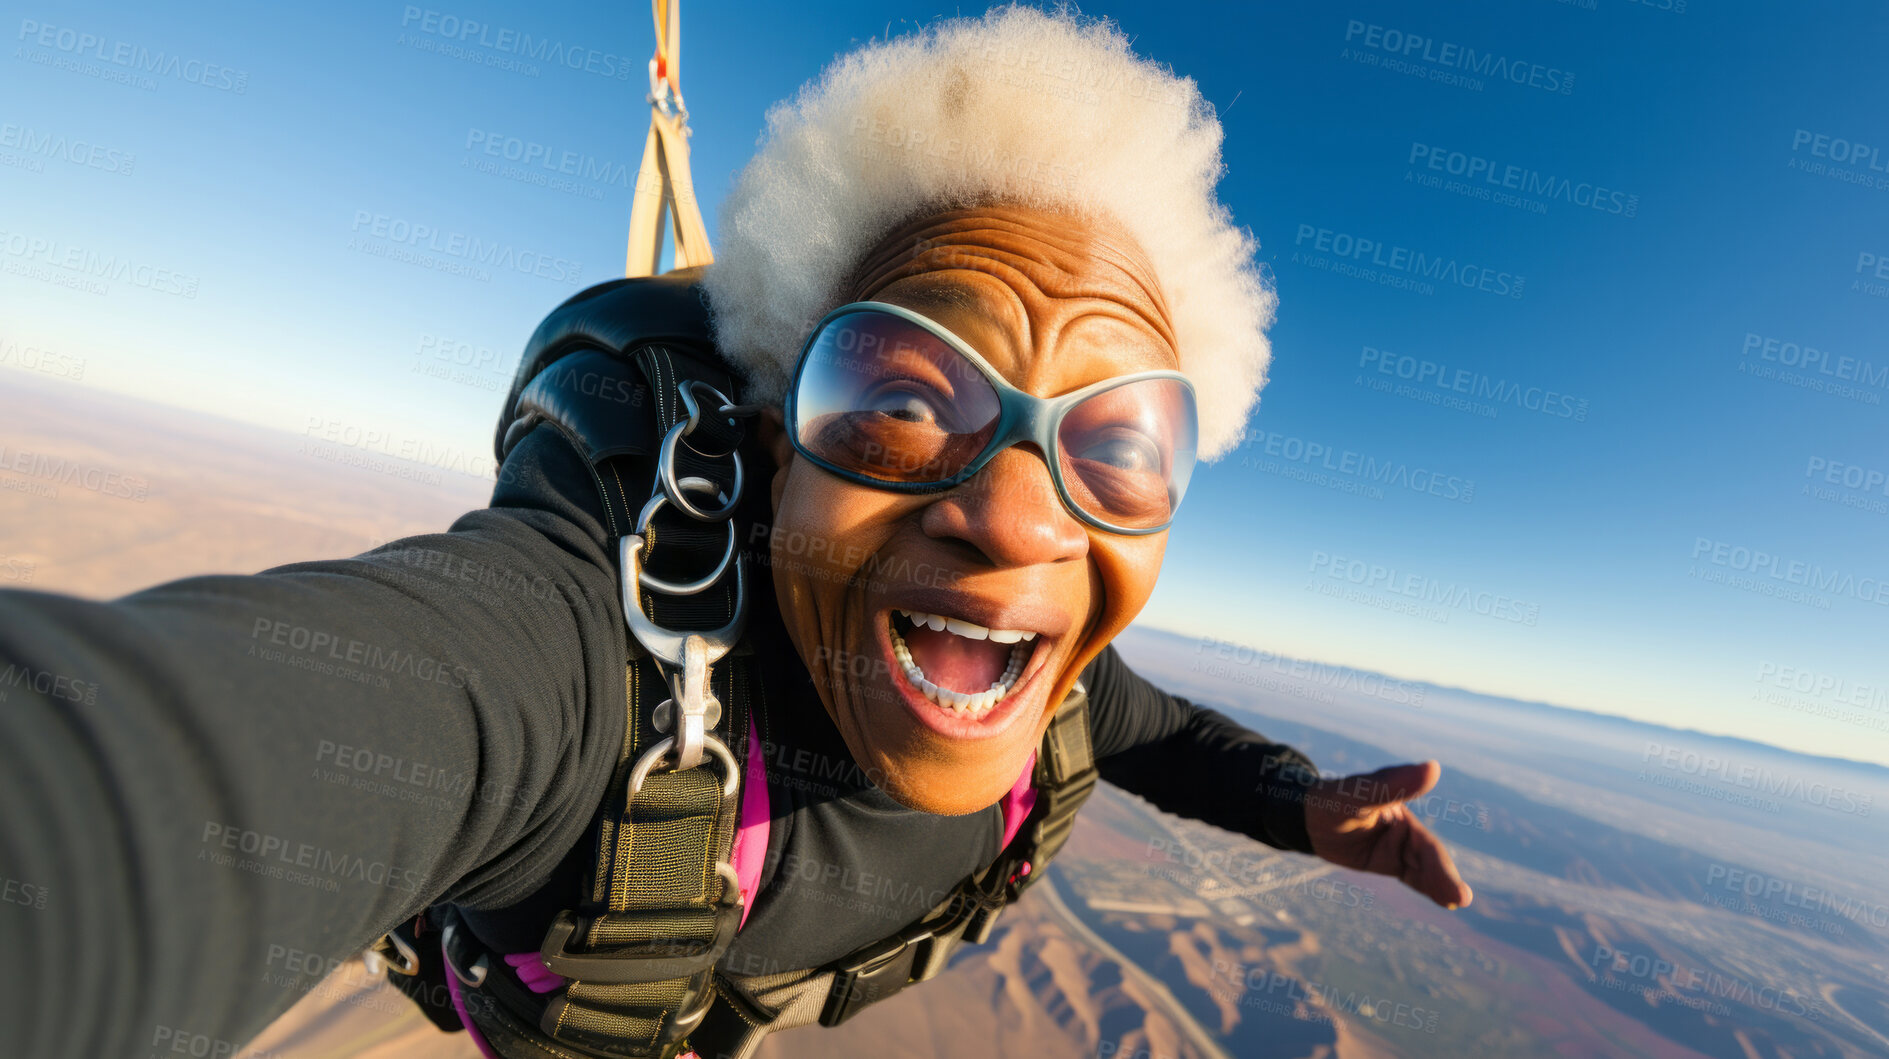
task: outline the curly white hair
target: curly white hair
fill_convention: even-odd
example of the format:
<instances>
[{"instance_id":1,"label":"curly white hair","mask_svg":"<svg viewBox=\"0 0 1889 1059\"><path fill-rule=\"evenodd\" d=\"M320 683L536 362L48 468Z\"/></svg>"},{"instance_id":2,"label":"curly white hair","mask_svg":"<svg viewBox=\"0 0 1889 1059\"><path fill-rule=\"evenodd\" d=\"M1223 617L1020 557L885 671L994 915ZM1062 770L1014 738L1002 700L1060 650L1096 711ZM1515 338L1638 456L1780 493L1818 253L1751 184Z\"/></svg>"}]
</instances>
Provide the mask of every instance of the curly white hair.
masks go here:
<instances>
[{"instance_id":1,"label":"curly white hair","mask_svg":"<svg viewBox=\"0 0 1889 1059\"><path fill-rule=\"evenodd\" d=\"M1275 295L1255 259L1256 242L1219 201L1221 125L1193 81L1136 54L1116 25L1061 12L1009 5L980 17L939 21L913 34L868 44L840 57L793 99L772 107L758 152L741 173L720 214L717 259L704 276L719 347L750 375L750 397L778 403L808 327L845 294L840 287L874 243L918 210L1003 202L1110 218L1140 243L1168 304L1182 368L1197 388L1201 457L1212 460L1236 446L1266 377Z\"/></svg>"}]
</instances>

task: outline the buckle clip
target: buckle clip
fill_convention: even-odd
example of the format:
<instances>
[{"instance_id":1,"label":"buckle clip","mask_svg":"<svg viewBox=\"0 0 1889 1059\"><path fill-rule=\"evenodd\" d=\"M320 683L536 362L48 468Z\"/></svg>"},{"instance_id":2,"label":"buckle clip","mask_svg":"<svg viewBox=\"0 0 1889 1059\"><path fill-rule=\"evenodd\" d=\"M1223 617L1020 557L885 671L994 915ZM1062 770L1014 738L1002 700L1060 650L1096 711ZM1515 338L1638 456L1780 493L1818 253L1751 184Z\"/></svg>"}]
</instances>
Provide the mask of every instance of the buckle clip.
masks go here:
<instances>
[{"instance_id":1,"label":"buckle clip","mask_svg":"<svg viewBox=\"0 0 1889 1059\"><path fill-rule=\"evenodd\" d=\"M866 1007L897 993L911 983L921 944L931 939L931 932L926 930L916 937L896 935L855 955L847 964L836 971L818 1022L823 1026L832 1027L841 1024Z\"/></svg>"},{"instance_id":2,"label":"buckle clip","mask_svg":"<svg viewBox=\"0 0 1889 1059\"><path fill-rule=\"evenodd\" d=\"M734 938L740 917L741 901L738 878L731 866L724 863L715 868L725 883L722 898L713 906L715 929L710 939L682 942L674 940L656 940L593 953L570 953L568 944L577 931L576 915L567 909L558 913L547 933L539 954L549 970L567 979L604 984L646 983L689 977L711 969Z\"/></svg>"}]
</instances>

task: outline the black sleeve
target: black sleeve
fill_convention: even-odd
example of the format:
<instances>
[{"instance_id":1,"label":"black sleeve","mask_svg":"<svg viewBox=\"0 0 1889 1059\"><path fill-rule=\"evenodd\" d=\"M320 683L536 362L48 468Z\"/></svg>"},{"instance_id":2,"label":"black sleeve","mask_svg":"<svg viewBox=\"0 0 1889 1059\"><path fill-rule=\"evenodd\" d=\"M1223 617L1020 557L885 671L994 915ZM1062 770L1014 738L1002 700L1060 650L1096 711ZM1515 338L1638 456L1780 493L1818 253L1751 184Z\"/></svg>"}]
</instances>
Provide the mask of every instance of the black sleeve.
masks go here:
<instances>
[{"instance_id":1,"label":"black sleeve","mask_svg":"<svg viewBox=\"0 0 1889 1059\"><path fill-rule=\"evenodd\" d=\"M577 455L549 429L524 440L502 468L492 507L462 516L447 533L406 539L353 559L296 564L258 575L188 578L104 604L40 593L0 592L0 1054L42 1057L173 1055L232 1055L338 962L440 898L499 908L531 893L584 832L620 753L626 637L594 488Z\"/></svg>"},{"instance_id":2,"label":"black sleeve","mask_svg":"<svg viewBox=\"0 0 1889 1059\"><path fill-rule=\"evenodd\" d=\"M1110 645L1085 669L1082 680L1089 693L1092 737L1099 773L1109 782L1147 799L1160 809L1253 837L1276 848L1311 853L1304 820L1304 797L1316 771L1309 759L1289 746L1271 742L1220 713L1166 693L1132 671Z\"/></svg>"}]
</instances>

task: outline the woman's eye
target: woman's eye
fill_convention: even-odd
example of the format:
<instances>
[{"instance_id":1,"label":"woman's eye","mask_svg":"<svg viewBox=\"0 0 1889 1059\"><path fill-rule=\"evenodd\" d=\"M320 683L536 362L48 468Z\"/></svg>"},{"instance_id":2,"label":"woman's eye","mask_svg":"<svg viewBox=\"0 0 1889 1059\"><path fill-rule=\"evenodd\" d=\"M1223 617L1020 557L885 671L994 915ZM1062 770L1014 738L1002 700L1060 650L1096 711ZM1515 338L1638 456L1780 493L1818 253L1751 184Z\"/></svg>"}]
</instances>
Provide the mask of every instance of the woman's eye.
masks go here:
<instances>
[{"instance_id":1,"label":"woman's eye","mask_svg":"<svg viewBox=\"0 0 1889 1059\"><path fill-rule=\"evenodd\" d=\"M1141 435L1109 437L1089 446L1077 454L1080 459L1101 463L1129 473L1148 473L1158 471L1160 466L1159 452L1152 441Z\"/></svg>"},{"instance_id":2,"label":"woman's eye","mask_svg":"<svg viewBox=\"0 0 1889 1059\"><path fill-rule=\"evenodd\" d=\"M866 410L875 411L893 418L908 422L926 424L935 422L938 418L938 411L934 404L921 395L907 390L889 390L873 396L868 403Z\"/></svg>"}]
</instances>

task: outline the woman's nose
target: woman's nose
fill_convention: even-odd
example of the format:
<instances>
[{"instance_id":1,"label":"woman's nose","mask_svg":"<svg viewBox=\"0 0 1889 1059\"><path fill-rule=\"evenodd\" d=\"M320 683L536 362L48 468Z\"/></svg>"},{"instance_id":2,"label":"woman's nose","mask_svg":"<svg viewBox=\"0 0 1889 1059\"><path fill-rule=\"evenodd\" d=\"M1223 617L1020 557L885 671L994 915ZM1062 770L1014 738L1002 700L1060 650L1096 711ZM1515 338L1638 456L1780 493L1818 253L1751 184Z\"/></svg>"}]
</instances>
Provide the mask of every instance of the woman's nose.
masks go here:
<instances>
[{"instance_id":1,"label":"woman's nose","mask_svg":"<svg viewBox=\"0 0 1889 1059\"><path fill-rule=\"evenodd\" d=\"M979 550L993 566L1016 567L1078 559L1086 557L1088 534L1085 527L1061 502L1043 455L1033 446L1016 446L1001 452L968 481L928 505L920 525L933 538L960 540Z\"/></svg>"}]
</instances>

